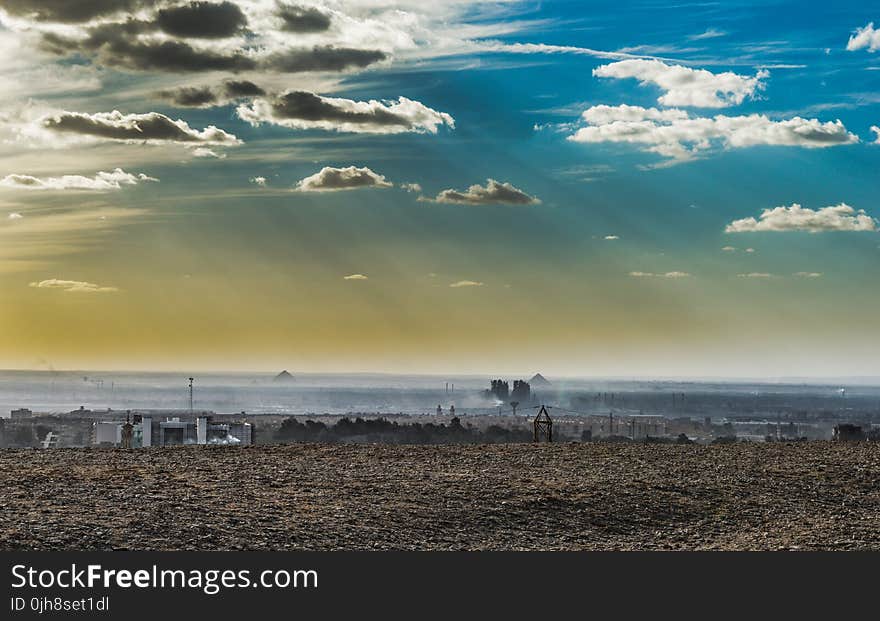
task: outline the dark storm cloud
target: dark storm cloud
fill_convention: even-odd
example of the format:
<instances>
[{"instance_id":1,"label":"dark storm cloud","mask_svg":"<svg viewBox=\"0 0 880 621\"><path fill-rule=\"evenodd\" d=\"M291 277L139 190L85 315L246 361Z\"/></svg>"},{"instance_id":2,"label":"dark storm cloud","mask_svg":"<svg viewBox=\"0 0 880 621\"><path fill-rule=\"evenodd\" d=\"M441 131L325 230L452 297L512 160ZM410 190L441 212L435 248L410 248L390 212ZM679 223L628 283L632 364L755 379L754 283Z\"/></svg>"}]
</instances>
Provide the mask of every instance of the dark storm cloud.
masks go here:
<instances>
[{"instance_id":1,"label":"dark storm cloud","mask_svg":"<svg viewBox=\"0 0 880 621\"><path fill-rule=\"evenodd\" d=\"M271 106L275 117L281 119L296 119L308 121L328 121L361 124L397 126L407 126L411 125L411 120L400 115L395 114L383 108L373 108L366 111L353 110L349 107L343 107L332 100L326 99L310 92L297 91L287 93L274 100Z\"/></svg>"},{"instance_id":2,"label":"dark storm cloud","mask_svg":"<svg viewBox=\"0 0 880 621\"><path fill-rule=\"evenodd\" d=\"M205 38L224 38L232 36L243 30L247 23L247 18L238 6L231 2L214 3L200 1L159 10L156 16L156 24L163 31L176 37Z\"/></svg>"},{"instance_id":3,"label":"dark storm cloud","mask_svg":"<svg viewBox=\"0 0 880 621\"><path fill-rule=\"evenodd\" d=\"M270 55L264 62L265 68L284 73L319 71L342 71L352 68L363 68L369 65L387 58L386 53L376 50L367 50L348 48L340 48L329 46L316 46L310 49L292 50Z\"/></svg>"},{"instance_id":4,"label":"dark storm cloud","mask_svg":"<svg viewBox=\"0 0 880 621\"><path fill-rule=\"evenodd\" d=\"M146 22L132 20L124 23L106 24L92 28L85 39L72 39L49 33L43 35L43 47L57 55L82 54L96 54L102 65L138 70L152 70L182 73L208 71L229 71L234 72L257 69L257 64L255 60L239 52L229 54L205 50L197 50L186 42L175 40L148 42L137 40L137 35L153 30L154 26Z\"/></svg>"},{"instance_id":5,"label":"dark storm cloud","mask_svg":"<svg viewBox=\"0 0 880 621\"><path fill-rule=\"evenodd\" d=\"M153 0L0 0L0 7L12 15L44 22L77 23L87 22L97 17L128 11L155 4Z\"/></svg>"},{"instance_id":6,"label":"dark storm cloud","mask_svg":"<svg viewBox=\"0 0 880 621\"><path fill-rule=\"evenodd\" d=\"M194 72L223 70L234 72L256 69L258 65L255 60L239 52L228 54L195 49L187 43L180 41L166 41L159 43L142 43L125 41L120 39L103 45L100 49L100 57L104 64L140 70L155 70L173 72Z\"/></svg>"},{"instance_id":7,"label":"dark storm cloud","mask_svg":"<svg viewBox=\"0 0 880 621\"><path fill-rule=\"evenodd\" d=\"M313 7L305 7L293 5L280 5L277 14L283 21L282 30L289 32L302 33L308 33L323 32L329 29L331 25L331 20L330 16Z\"/></svg>"},{"instance_id":8,"label":"dark storm cloud","mask_svg":"<svg viewBox=\"0 0 880 621\"><path fill-rule=\"evenodd\" d=\"M223 87L224 94L231 99L266 95L266 91L255 83L244 80L237 81L233 80L224 82Z\"/></svg>"},{"instance_id":9,"label":"dark storm cloud","mask_svg":"<svg viewBox=\"0 0 880 621\"><path fill-rule=\"evenodd\" d=\"M239 142L235 136L213 126L208 127L201 131L192 128L184 121L172 119L160 113L132 114L126 115L119 112L89 114L64 111L41 120L44 128L55 133L126 142L182 143L231 145Z\"/></svg>"},{"instance_id":10,"label":"dark storm cloud","mask_svg":"<svg viewBox=\"0 0 880 621\"><path fill-rule=\"evenodd\" d=\"M429 108L420 102L403 97L385 102L376 100L358 101L342 98L331 98L304 91L291 91L280 95L253 98L249 105L241 104L236 111L238 117L254 126L269 123L293 129L316 129L356 133L392 134L411 132L436 134L440 126L454 128L455 122L451 115Z\"/></svg>"},{"instance_id":11,"label":"dark storm cloud","mask_svg":"<svg viewBox=\"0 0 880 621\"><path fill-rule=\"evenodd\" d=\"M176 89L172 89L161 91L156 94L161 98L169 101L177 106L184 107L205 107L214 105L218 103L218 98L215 92L209 87L183 87Z\"/></svg>"},{"instance_id":12,"label":"dark storm cloud","mask_svg":"<svg viewBox=\"0 0 880 621\"><path fill-rule=\"evenodd\" d=\"M251 97L266 95L266 91L253 82L242 80L237 81L231 80L215 86L182 87L175 89L169 89L158 92L157 96L170 102L179 107L208 107L227 104L233 101Z\"/></svg>"},{"instance_id":13,"label":"dark storm cloud","mask_svg":"<svg viewBox=\"0 0 880 621\"><path fill-rule=\"evenodd\" d=\"M476 184L471 186L464 192L451 189L444 190L438 194L434 201L442 203L449 203L475 205L502 204L525 205L539 204L540 200L520 190L509 183L501 183L493 179L488 179L485 187Z\"/></svg>"},{"instance_id":14,"label":"dark storm cloud","mask_svg":"<svg viewBox=\"0 0 880 621\"><path fill-rule=\"evenodd\" d=\"M42 3L35 0L0 0L0 6L26 19L60 23L67 19L82 23L78 29L35 29L41 36L41 47L60 56L79 55L93 60L96 65L132 70L180 73L223 71L231 73L258 71L281 73L317 72L340 72L363 68L387 58L387 54L379 50L317 45L313 47L267 48L241 43L234 46L212 43L216 40L247 32L248 19L238 4L229 0L218 2L195 1L177 3L155 0L49 0ZM278 5L277 11L287 31L317 32L329 28L329 16L314 8L295 5ZM191 92L195 104L200 97L203 104L209 103L207 94ZM110 14L110 19L88 20ZM135 11L146 7L150 12Z\"/></svg>"},{"instance_id":15,"label":"dark storm cloud","mask_svg":"<svg viewBox=\"0 0 880 621\"><path fill-rule=\"evenodd\" d=\"M151 41L141 39L137 36L155 31L155 23L131 20L125 22L104 24L90 28L85 39L75 39L52 33L43 33L43 48L58 55L80 54L97 56L98 63L108 66L143 71L158 71L180 73L219 71L236 72L258 70L286 73L321 71L342 71L353 68L362 68L386 58L386 54L380 51L322 46L278 52L262 57L247 55L243 51L223 52L196 48L182 40Z\"/></svg>"}]
</instances>

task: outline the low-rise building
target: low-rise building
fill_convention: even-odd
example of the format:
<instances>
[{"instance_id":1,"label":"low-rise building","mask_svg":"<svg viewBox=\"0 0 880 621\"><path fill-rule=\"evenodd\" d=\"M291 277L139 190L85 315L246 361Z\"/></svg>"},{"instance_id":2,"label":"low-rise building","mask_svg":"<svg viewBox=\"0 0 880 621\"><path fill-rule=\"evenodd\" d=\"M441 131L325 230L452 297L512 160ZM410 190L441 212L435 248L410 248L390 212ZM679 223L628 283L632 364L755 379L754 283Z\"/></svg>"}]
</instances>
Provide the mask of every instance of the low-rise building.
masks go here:
<instances>
[{"instance_id":1,"label":"low-rise building","mask_svg":"<svg viewBox=\"0 0 880 621\"><path fill-rule=\"evenodd\" d=\"M169 417L164 420L158 420L153 416L136 414L125 421L97 421L93 423L93 444L100 446L123 446L123 429L128 420L132 420L131 439L131 448L191 445L252 445L254 438L253 424L245 421L233 420L222 422L215 422L210 415L204 414L188 419L179 416Z\"/></svg>"}]
</instances>

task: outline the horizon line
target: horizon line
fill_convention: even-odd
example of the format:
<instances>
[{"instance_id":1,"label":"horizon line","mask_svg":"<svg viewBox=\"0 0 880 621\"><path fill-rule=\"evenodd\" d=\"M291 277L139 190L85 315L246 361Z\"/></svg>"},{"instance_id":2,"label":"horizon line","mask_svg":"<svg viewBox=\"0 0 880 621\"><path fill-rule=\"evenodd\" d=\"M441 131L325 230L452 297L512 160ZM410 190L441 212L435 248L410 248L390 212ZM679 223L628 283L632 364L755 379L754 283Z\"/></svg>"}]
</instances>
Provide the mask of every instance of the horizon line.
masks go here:
<instances>
[{"instance_id":1,"label":"horizon line","mask_svg":"<svg viewBox=\"0 0 880 621\"><path fill-rule=\"evenodd\" d=\"M273 376L286 370L294 376L384 376L434 378L489 378L507 376L532 377L537 374L555 378L559 381L573 380L588 381L602 381L697 382L702 383L715 381L720 382L782 383L796 382L805 383L836 380L845 381L868 381L880 383L880 375L772 375L763 377L747 375L576 375L546 373L539 371L524 374L507 372L491 373L451 373L427 372L423 373L383 371L293 371L286 369L280 371L246 370L191 370L171 369L167 370L76 368L57 369L1 368L0 373L47 373L68 374L91 373L124 374L157 374L168 375L179 374L187 376L200 374L207 375L264 375Z\"/></svg>"}]
</instances>

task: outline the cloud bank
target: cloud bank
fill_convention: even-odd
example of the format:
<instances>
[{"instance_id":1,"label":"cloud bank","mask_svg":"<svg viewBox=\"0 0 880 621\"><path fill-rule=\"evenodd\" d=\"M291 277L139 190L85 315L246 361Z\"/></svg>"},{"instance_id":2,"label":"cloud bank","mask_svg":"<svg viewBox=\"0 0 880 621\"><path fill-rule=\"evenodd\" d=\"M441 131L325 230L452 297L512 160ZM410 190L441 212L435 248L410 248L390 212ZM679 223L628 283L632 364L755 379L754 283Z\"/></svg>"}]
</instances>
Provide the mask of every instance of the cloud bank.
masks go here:
<instances>
[{"instance_id":1,"label":"cloud bank","mask_svg":"<svg viewBox=\"0 0 880 621\"><path fill-rule=\"evenodd\" d=\"M588 125L577 130L568 140L583 143L621 143L639 145L644 151L652 152L673 160L684 161L714 149L730 149L764 145L823 148L859 142L858 137L848 131L840 120L825 122L797 117L777 122L761 114L738 116L719 115L712 117L693 116L679 109L662 110L625 105L615 106L597 105L582 112L582 119Z\"/></svg>"},{"instance_id":2,"label":"cloud bank","mask_svg":"<svg viewBox=\"0 0 880 621\"><path fill-rule=\"evenodd\" d=\"M87 177L79 175L66 175L59 177L47 177L43 178L19 174L11 174L0 180L0 186L10 188L29 190L70 190L104 192L102 191L120 190L124 186L133 186L144 181L159 181L142 173L136 175L125 172L122 168L117 168L110 172L97 172L94 177Z\"/></svg>"},{"instance_id":3,"label":"cloud bank","mask_svg":"<svg viewBox=\"0 0 880 621\"><path fill-rule=\"evenodd\" d=\"M394 185L387 181L383 175L378 174L366 167L349 166L344 168L324 167L317 173L299 181L296 186L296 191L305 192L320 192L350 190L365 188L390 188Z\"/></svg>"},{"instance_id":4,"label":"cloud bank","mask_svg":"<svg viewBox=\"0 0 880 621\"><path fill-rule=\"evenodd\" d=\"M156 96L169 102L178 107L188 107L205 108L228 104L246 98L266 95L266 91L255 83L247 80L227 80L220 84L211 86L181 87L159 91Z\"/></svg>"},{"instance_id":5,"label":"cloud bank","mask_svg":"<svg viewBox=\"0 0 880 621\"><path fill-rule=\"evenodd\" d=\"M277 15L282 21L282 25L281 29L286 32L301 33L309 33L324 32L330 29L332 20L330 15L315 7L309 7L293 5L280 5L278 10Z\"/></svg>"},{"instance_id":6,"label":"cloud bank","mask_svg":"<svg viewBox=\"0 0 880 621\"><path fill-rule=\"evenodd\" d=\"M344 72L363 68L389 58L387 51L378 47L390 48L395 41L382 36L383 24L350 16L344 21L347 28L332 32L330 15L315 8L269 2L216 1L162 2L151 0L53 0L43 1L6 0L1 7L14 19L4 19L5 26L36 34L44 50L63 58L84 57L96 65L131 71L150 71L170 73L210 72L214 71L286 73L311 72Z\"/></svg>"},{"instance_id":7,"label":"cloud bank","mask_svg":"<svg viewBox=\"0 0 880 621\"><path fill-rule=\"evenodd\" d=\"M664 94L658 98L658 103L668 106L719 108L741 104L746 97L754 97L756 91L764 87L762 80L769 76L768 71L760 71L754 76L750 77L728 72L716 74L703 69L694 69L678 65L670 65L658 60L630 59L600 66L593 70L593 75L597 77L622 79L631 78L637 79L641 85L653 84L663 90Z\"/></svg>"},{"instance_id":8,"label":"cloud bank","mask_svg":"<svg viewBox=\"0 0 880 621\"><path fill-rule=\"evenodd\" d=\"M503 204L518 205L535 205L541 202L538 198L530 195L508 183L502 183L490 178L484 187L477 184L472 185L465 191L450 189L442 190L432 201L440 203L475 205Z\"/></svg>"},{"instance_id":9,"label":"cloud bank","mask_svg":"<svg viewBox=\"0 0 880 621\"><path fill-rule=\"evenodd\" d=\"M187 145L206 145L229 146L240 144L240 140L233 135L212 125L200 131L190 127L188 123L182 120L174 120L160 113L152 112L141 114L125 114L115 110L111 112L90 114L86 113L64 111L46 116L37 121L37 129L54 136L69 140L104 141L131 143L160 144L176 143Z\"/></svg>"},{"instance_id":10,"label":"cloud bank","mask_svg":"<svg viewBox=\"0 0 880 621\"><path fill-rule=\"evenodd\" d=\"M781 206L770 209L764 209L758 218L750 217L734 221L725 228L726 233L803 231L813 233L832 231L877 231L878 222L862 210L857 211L852 207L844 203L815 210L804 208L796 203L789 206Z\"/></svg>"},{"instance_id":11,"label":"cloud bank","mask_svg":"<svg viewBox=\"0 0 880 621\"><path fill-rule=\"evenodd\" d=\"M856 30L854 34L850 36L846 48L849 51L853 51L866 49L870 52L874 52L880 48L880 30L875 30L872 21L865 26Z\"/></svg>"},{"instance_id":12,"label":"cloud bank","mask_svg":"<svg viewBox=\"0 0 880 621\"><path fill-rule=\"evenodd\" d=\"M348 99L325 97L306 91L292 91L273 98L256 98L249 104L240 105L237 110L238 117L254 126L268 123L292 129L315 129L353 133L392 134L411 132L436 134L440 126L454 127L454 120L449 114L436 111L416 101L401 96L397 101L382 102L374 100L366 101L356 101Z\"/></svg>"}]
</instances>

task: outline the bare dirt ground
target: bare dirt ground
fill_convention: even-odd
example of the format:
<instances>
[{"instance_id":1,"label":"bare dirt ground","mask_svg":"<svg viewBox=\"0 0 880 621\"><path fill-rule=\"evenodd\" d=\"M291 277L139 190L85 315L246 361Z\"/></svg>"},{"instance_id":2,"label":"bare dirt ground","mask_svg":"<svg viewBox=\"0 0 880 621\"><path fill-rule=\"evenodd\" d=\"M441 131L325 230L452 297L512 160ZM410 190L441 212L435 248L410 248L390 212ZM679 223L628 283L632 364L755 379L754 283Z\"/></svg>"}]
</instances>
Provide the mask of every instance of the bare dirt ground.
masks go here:
<instances>
[{"instance_id":1,"label":"bare dirt ground","mask_svg":"<svg viewBox=\"0 0 880 621\"><path fill-rule=\"evenodd\" d=\"M450 549L612 550L627 549L880 549L880 444L838 444L818 442L794 444L747 444L708 446L581 444L462 446L355 446L299 445L247 447L195 447L123 451L108 449L0 450L0 549L187 549L210 550L253 549Z\"/></svg>"}]
</instances>

